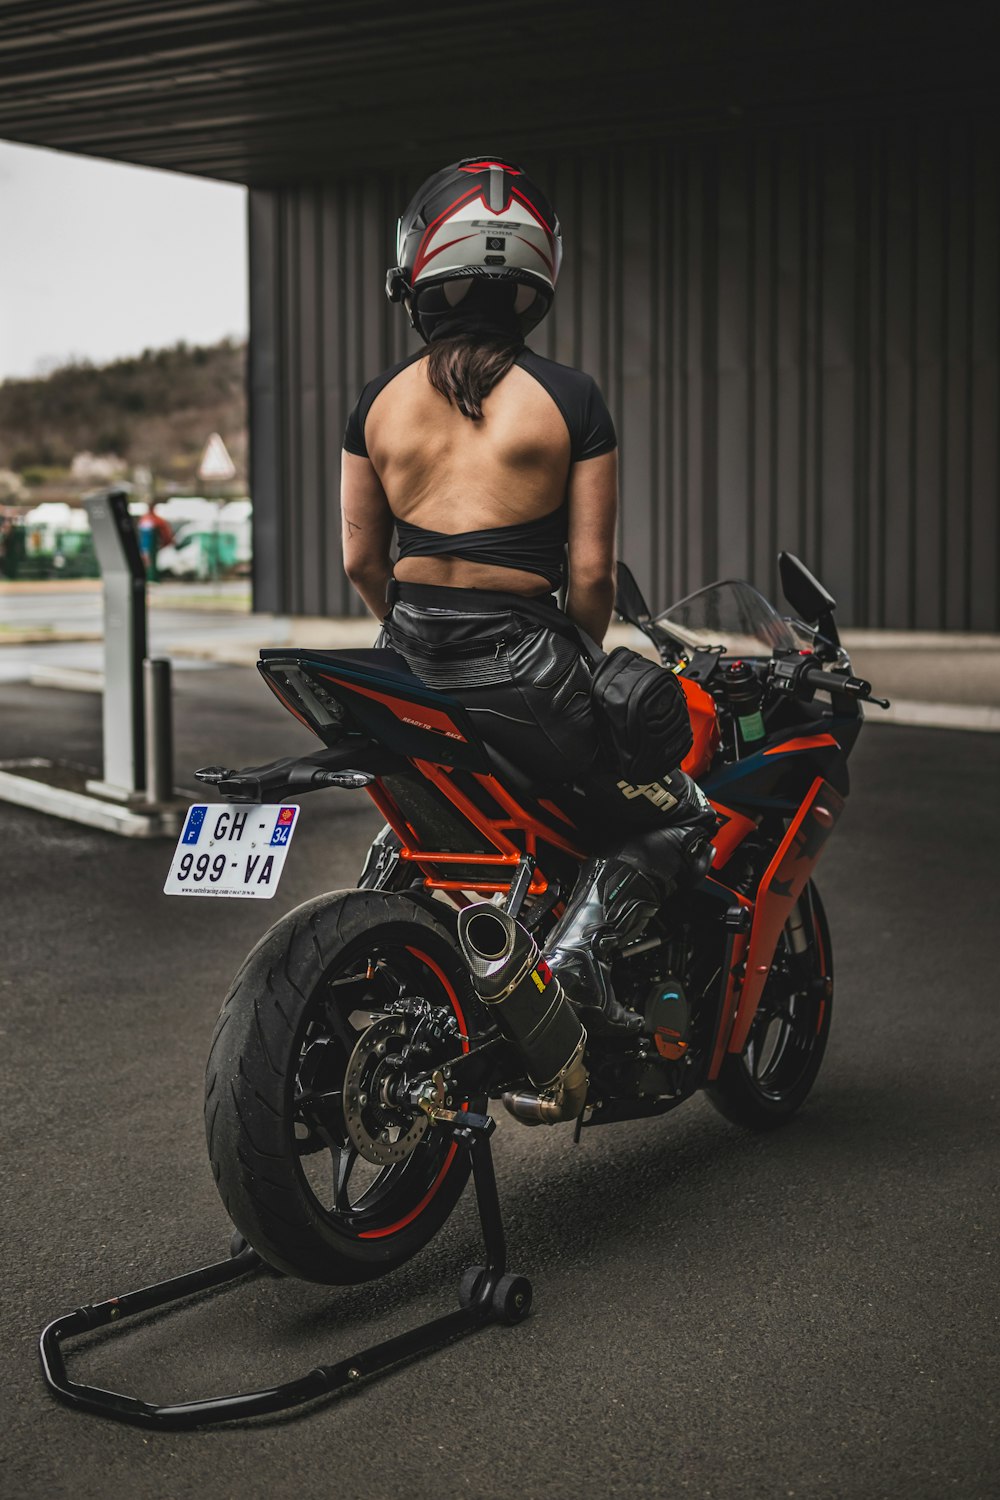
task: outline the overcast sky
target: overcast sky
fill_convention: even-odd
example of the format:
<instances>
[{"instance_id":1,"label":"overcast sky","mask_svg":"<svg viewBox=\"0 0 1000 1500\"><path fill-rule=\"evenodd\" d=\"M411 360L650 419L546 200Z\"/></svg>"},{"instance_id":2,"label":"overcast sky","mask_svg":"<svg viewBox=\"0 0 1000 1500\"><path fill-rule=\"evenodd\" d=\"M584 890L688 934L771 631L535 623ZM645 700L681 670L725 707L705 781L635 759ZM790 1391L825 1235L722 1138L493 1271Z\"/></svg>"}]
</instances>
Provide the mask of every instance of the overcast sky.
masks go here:
<instances>
[{"instance_id":1,"label":"overcast sky","mask_svg":"<svg viewBox=\"0 0 1000 1500\"><path fill-rule=\"evenodd\" d=\"M75 356L99 362L184 340L207 344L228 335L244 337L247 329L246 196L243 188L166 172L128 166L0 141L0 379L43 373Z\"/></svg>"}]
</instances>

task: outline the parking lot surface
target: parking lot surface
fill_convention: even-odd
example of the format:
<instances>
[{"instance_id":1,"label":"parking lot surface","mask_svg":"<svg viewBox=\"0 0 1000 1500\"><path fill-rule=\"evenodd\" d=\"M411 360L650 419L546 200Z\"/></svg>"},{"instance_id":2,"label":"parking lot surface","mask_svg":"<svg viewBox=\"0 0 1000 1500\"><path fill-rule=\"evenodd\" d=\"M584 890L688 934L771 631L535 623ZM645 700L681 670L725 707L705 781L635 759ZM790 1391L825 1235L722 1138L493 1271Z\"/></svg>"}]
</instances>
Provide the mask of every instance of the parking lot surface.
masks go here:
<instances>
[{"instance_id":1,"label":"parking lot surface","mask_svg":"<svg viewBox=\"0 0 1000 1500\"><path fill-rule=\"evenodd\" d=\"M591 1130L575 1148L568 1128L528 1130L502 1118L495 1149L512 1266L533 1278L536 1310L522 1327L488 1329L357 1394L288 1419L171 1436L124 1428L61 1408L44 1393L34 1352L39 1328L53 1314L200 1264L224 1254L230 1231L209 1170L201 1123L202 1070L215 1017L231 976L266 925L313 894L352 884L378 819L363 793L323 792L307 799L279 893L272 904L170 900L160 895L169 847L122 840L0 804L3 871L0 1067L4 1092L2 1361L5 1414L0 1430L0 1489L10 1497L73 1496L74 1500L350 1496L352 1500L622 1497L977 1497L995 1493L997 1267L997 849L1000 845L1000 740L993 736L886 728L863 737L851 764L856 790L819 872L836 951L836 1007L828 1056L808 1105L788 1128L764 1139L730 1126L698 1099L663 1119ZM246 1388L305 1372L453 1306L461 1268L479 1258L475 1214L467 1196L441 1235L407 1267L370 1287L336 1290L263 1277L91 1342L70 1366L98 1383L165 1400ZM263 760L314 743L248 671L206 670L177 677L178 780L198 764ZM11 683L0 689L0 756L48 754L98 765L100 699Z\"/></svg>"}]
</instances>

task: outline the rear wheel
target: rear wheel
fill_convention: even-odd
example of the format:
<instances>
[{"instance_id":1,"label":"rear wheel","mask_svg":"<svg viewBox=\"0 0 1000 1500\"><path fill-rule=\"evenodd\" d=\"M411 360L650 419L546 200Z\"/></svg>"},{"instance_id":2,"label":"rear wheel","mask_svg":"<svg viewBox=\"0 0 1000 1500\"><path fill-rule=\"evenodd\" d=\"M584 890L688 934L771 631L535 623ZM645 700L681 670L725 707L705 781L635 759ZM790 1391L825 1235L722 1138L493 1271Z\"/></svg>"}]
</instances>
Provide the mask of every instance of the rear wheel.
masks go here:
<instances>
[{"instance_id":1,"label":"rear wheel","mask_svg":"<svg viewBox=\"0 0 1000 1500\"><path fill-rule=\"evenodd\" d=\"M323 1283L346 1284L384 1274L410 1257L434 1235L458 1200L469 1173L469 1156L408 1103L402 1078L432 1072L463 1052L482 1028L478 1001L446 925L433 911L401 894L361 890L324 895L292 912L276 924L248 957L222 1008L207 1066L205 1115L210 1157L221 1196L236 1228L270 1265L284 1272Z\"/></svg>"},{"instance_id":2,"label":"rear wheel","mask_svg":"<svg viewBox=\"0 0 1000 1500\"><path fill-rule=\"evenodd\" d=\"M822 1062L832 1018L833 986L832 950L828 925L818 892L811 884L799 900L805 949L796 953L788 925L778 941L774 962L743 1052L726 1056L717 1080L705 1088L716 1109L735 1123L762 1131L780 1126L798 1110L813 1086Z\"/></svg>"}]
</instances>

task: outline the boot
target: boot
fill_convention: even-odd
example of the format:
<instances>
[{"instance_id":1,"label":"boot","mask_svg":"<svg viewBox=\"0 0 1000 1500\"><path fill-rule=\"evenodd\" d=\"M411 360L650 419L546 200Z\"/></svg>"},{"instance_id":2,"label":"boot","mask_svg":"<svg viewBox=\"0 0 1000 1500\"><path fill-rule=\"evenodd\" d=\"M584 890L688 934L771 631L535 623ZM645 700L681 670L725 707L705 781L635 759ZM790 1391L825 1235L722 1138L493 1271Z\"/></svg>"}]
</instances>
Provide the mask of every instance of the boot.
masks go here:
<instances>
[{"instance_id":1,"label":"boot","mask_svg":"<svg viewBox=\"0 0 1000 1500\"><path fill-rule=\"evenodd\" d=\"M625 1008L613 994L608 963L612 953L640 934L659 905L658 891L649 876L619 856L590 859L584 864L569 902L546 943L544 957L590 1034L613 1032L628 1035L640 1032L644 1019L636 1012Z\"/></svg>"},{"instance_id":2,"label":"boot","mask_svg":"<svg viewBox=\"0 0 1000 1500\"><path fill-rule=\"evenodd\" d=\"M642 1030L642 1015L622 1005L614 995L610 978L610 958L637 938L685 873L699 879L709 868L713 854L709 838L718 820L701 792L679 771L671 779L671 789L681 793L673 822L632 838L613 855L591 858L584 864L568 904L545 944L545 958L590 1033L633 1035Z\"/></svg>"}]
</instances>

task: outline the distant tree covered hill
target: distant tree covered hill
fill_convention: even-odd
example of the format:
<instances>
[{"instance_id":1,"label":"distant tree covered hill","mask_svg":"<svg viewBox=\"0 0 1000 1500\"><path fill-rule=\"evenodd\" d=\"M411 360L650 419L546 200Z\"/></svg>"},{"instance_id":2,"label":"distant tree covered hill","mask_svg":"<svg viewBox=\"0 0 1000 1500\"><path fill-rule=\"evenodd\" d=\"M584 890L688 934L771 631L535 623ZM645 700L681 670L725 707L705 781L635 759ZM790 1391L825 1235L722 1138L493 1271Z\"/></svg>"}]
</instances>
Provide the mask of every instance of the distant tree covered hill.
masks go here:
<instances>
[{"instance_id":1,"label":"distant tree covered hill","mask_svg":"<svg viewBox=\"0 0 1000 1500\"><path fill-rule=\"evenodd\" d=\"M246 471L245 345L227 340L213 346L192 347L182 343L102 366L79 363L60 368L44 378L0 382L0 467L21 471L67 468L78 452L117 453L131 465L149 465L158 474L182 477L192 472L208 436L214 431L221 433L239 469Z\"/></svg>"}]
</instances>

